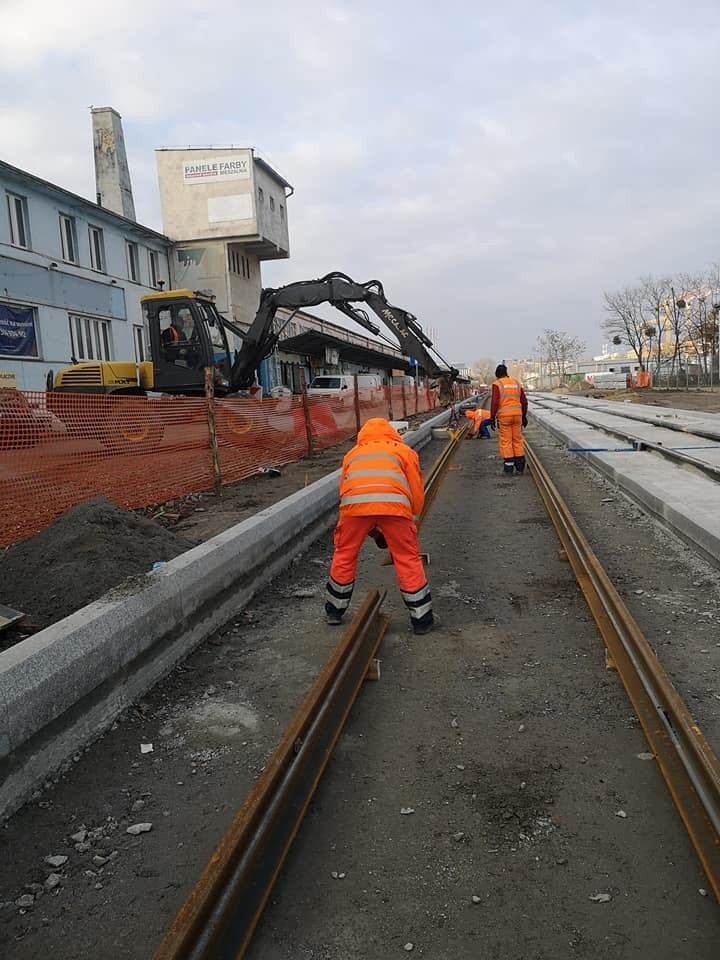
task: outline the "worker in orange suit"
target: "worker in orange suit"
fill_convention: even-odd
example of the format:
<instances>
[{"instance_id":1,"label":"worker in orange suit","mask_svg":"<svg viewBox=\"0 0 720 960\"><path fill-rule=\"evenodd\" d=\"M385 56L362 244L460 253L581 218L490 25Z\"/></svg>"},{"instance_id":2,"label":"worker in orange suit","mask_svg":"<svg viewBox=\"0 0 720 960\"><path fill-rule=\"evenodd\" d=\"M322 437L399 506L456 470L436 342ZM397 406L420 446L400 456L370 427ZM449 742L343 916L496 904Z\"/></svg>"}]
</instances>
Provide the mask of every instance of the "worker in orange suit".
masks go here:
<instances>
[{"instance_id":1,"label":"worker in orange suit","mask_svg":"<svg viewBox=\"0 0 720 960\"><path fill-rule=\"evenodd\" d=\"M507 366L500 364L495 371L496 380L492 383L491 418L489 422L491 426L497 425L500 457L503 459L504 475L523 474L525 467L524 445L521 429L527 426L527 398L519 381L508 376Z\"/></svg>"},{"instance_id":2,"label":"worker in orange suit","mask_svg":"<svg viewBox=\"0 0 720 960\"><path fill-rule=\"evenodd\" d=\"M484 408L476 409L471 408L465 411L465 416L472 421L472 426L468 439L475 439L479 436L483 439L490 439L489 426L489 422L491 419L491 414L490 410Z\"/></svg>"},{"instance_id":3,"label":"worker in orange suit","mask_svg":"<svg viewBox=\"0 0 720 960\"><path fill-rule=\"evenodd\" d=\"M400 435L384 418L371 418L359 431L356 444L344 457L341 468L339 517L334 534L334 551L328 579L325 618L328 623L339 624L349 606L355 582L358 557L364 540L369 536L380 546L390 550L401 595L409 611L412 628L416 635L427 634L437 622L433 616L431 594L419 550L416 522L424 505L424 486L417 453L404 443Z\"/></svg>"}]
</instances>

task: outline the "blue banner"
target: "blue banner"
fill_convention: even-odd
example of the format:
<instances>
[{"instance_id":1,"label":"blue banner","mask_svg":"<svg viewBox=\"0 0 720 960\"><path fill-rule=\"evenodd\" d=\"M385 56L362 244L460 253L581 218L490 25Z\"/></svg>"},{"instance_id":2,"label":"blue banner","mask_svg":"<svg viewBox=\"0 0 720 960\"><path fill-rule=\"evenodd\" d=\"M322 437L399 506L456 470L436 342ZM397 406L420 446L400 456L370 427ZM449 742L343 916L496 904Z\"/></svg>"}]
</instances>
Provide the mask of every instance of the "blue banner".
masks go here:
<instances>
[{"instance_id":1,"label":"blue banner","mask_svg":"<svg viewBox=\"0 0 720 960\"><path fill-rule=\"evenodd\" d=\"M34 309L30 308L12 306L0 303L0 356L25 357L38 357L38 351L36 335Z\"/></svg>"}]
</instances>

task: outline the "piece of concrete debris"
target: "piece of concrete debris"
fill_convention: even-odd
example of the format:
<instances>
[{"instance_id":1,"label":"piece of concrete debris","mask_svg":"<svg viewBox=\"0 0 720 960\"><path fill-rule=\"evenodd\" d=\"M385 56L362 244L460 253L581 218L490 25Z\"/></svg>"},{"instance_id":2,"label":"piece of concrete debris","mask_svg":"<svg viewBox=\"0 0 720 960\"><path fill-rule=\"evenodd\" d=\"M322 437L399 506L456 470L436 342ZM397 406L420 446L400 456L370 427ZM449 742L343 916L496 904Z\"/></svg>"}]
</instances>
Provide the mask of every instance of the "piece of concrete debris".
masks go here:
<instances>
[{"instance_id":1,"label":"piece of concrete debris","mask_svg":"<svg viewBox=\"0 0 720 960\"><path fill-rule=\"evenodd\" d=\"M619 818L625 819L627 818L627 814L623 809L616 811L615 816Z\"/></svg>"},{"instance_id":2,"label":"piece of concrete debris","mask_svg":"<svg viewBox=\"0 0 720 960\"><path fill-rule=\"evenodd\" d=\"M34 905L35 899L32 894L24 894L15 900L15 905L21 909L26 909Z\"/></svg>"},{"instance_id":3,"label":"piece of concrete debris","mask_svg":"<svg viewBox=\"0 0 720 960\"><path fill-rule=\"evenodd\" d=\"M481 897L477 895L473 895L471 899L473 904L477 904L481 903Z\"/></svg>"},{"instance_id":4,"label":"piece of concrete debris","mask_svg":"<svg viewBox=\"0 0 720 960\"><path fill-rule=\"evenodd\" d=\"M708 890L704 888L699 888L698 892L701 896L706 897L708 896Z\"/></svg>"},{"instance_id":5,"label":"piece of concrete debris","mask_svg":"<svg viewBox=\"0 0 720 960\"><path fill-rule=\"evenodd\" d=\"M456 717L453 717L450 724L452 728L457 729L459 725L459 723Z\"/></svg>"},{"instance_id":6,"label":"piece of concrete debris","mask_svg":"<svg viewBox=\"0 0 720 960\"><path fill-rule=\"evenodd\" d=\"M604 903L612 900L612 896L607 893L598 893L589 897L590 900L594 902Z\"/></svg>"},{"instance_id":7,"label":"piece of concrete debris","mask_svg":"<svg viewBox=\"0 0 720 960\"><path fill-rule=\"evenodd\" d=\"M317 597L317 590L310 588L301 588L294 591L291 595L293 598L304 599L309 599Z\"/></svg>"},{"instance_id":8,"label":"piece of concrete debris","mask_svg":"<svg viewBox=\"0 0 720 960\"><path fill-rule=\"evenodd\" d=\"M655 754L648 752L644 752L637 754L637 758L644 761L651 760L655 759Z\"/></svg>"},{"instance_id":9,"label":"piece of concrete debris","mask_svg":"<svg viewBox=\"0 0 720 960\"><path fill-rule=\"evenodd\" d=\"M108 862L108 858L99 855L95 855L92 859L93 865L98 866L104 866Z\"/></svg>"},{"instance_id":10,"label":"piece of concrete debris","mask_svg":"<svg viewBox=\"0 0 720 960\"><path fill-rule=\"evenodd\" d=\"M525 728L525 726L524 724L520 724L518 728L518 732L520 733L524 732Z\"/></svg>"},{"instance_id":11,"label":"piece of concrete debris","mask_svg":"<svg viewBox=\"0 0 720 960\"><path fill-rule=\"evenodd\" d=\"M52 873L45 879L45 887L47 890L51 890L59 886L62 881L62 876L56 873Z\"/></svg>"},{"instance_id":12,"label":"piece of concrete debris","mask_svg":"<svg viewBox=\"0 0 720 960\"><path fill-rule=\"evenodd\" d=\"M414 944L411 942L407 942L404 946L405 951L410 952L414 949Z\"/></svg>"},{"instance_id":13,"label":"piece of concrete debris","mask_svg":"<svg viewBox=\"0 0 720 960\"><path fill-rule=\"evenodd\" d=\"M142 799L138 799L131 805L131 812L138 812L146 807L146 802Z\"/></svg>"},{"instance_id":14,"label":"piece of concrete debris","mask_svg":"<svg viewBox=\"0 0 720 960\"><path fill-rule=\"evenodd\" d=\"M456 769L460 771L464 771L465 770L465 766L462 764L456 764Z\"/></svg>"},{"instance_id":15,"label":"piece of concrete debris","mask_svg":"<svg viewBox=\"0 0 720 960\"><path fill-rule=\"evenodd\" d=\"M150 832L152 829L152 823L148 822L144 822L140 823L137 823L130 826L126 829L126 833L133 835L138 835L142 833Z\"/></svg>"},{"instance_id":16,"label":"piece of concrete debris","mask_svg":"<svg viewBox=\"0 0 720 960\"><path fill-rule=\"evenodd\" d=\"M87 836L87 828L83 828L71 835L70 839L77 843L82 843L86 840Z\"/></svg>"},{"instance_id":17,"label":"piece of concrete debris","mask_svg":"<svg viewBox=\"0 0 720 960\"><path fill-rule=\"evenodd\" d=\"M68 860L68 856L58 855L49 855L44 858L45 863L52 867L57 868L64 865Z\"/></svg>"},{"instance_id":18,"label":"piece of concrete debris","mask_svg":"<svg viewBox=\"0 0 720 960\"><path fill-rule=\"evenodd\" d=\"M400 814L403 815L410 815L415 813L415 812L414 808L410 807L402 807L400 810Z\"/></svg>"},{"instance_id":19,"label":"piece of concrete debris","mask_svg":"<svg viewBox=\"0 0 720 960\"><path fill-rule=\"evenodd\" d=\"M152 752L154 748L152 743L140 743L140 750L141 754L146 754Z\"/></svg>"},{"instance_id":20,"label":"piece of concrete debris","mask_svg":"<svg viewBox=\"0 0 720 960\"><path fill-rule=\"evenodd\" d=\"M465 833L460 831L453 834L453 840L456 842L461 842L465 837Z\"/></svg>"},{"instance_id":21,"label":"piece of concrete debris","mask_svg":"<svg viewBox=\"0 0 720 960\"><path fill-rule=\"evenodd\" d=\"M88 852L91 848L91 844L87 842L79 842L74 845L74 849L79 853L84 853Z\"/></svg>"}]
</instances>

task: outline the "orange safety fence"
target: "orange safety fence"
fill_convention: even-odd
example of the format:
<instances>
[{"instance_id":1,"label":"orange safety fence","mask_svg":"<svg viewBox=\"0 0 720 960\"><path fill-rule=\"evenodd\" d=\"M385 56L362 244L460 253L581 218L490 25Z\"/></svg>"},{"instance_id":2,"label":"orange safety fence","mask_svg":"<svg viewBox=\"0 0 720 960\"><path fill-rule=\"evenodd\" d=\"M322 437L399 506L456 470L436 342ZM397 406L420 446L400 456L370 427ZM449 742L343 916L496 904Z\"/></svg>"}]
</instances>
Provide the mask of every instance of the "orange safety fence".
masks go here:
<instances>
[{"instance_id":1,"label":"orange safety fence","mask_svg":"<svg viewBox=\"0 0 720 960\"><path fill-rule=\"evenodd\" d=\"M379 389L362 389L337 395L254 399L235 398L215 399L164 396L134 397L0 390L0 545L5 546L35 534L71 507L101 494L125 509L140 508L241 480L271 466L280 466L354 437L360 424L374 416L400 420L438 406L437 391L424 388L395 387ZM211 426L213 410L216 442L214 452Z\"/></svg>"}]
</instances>

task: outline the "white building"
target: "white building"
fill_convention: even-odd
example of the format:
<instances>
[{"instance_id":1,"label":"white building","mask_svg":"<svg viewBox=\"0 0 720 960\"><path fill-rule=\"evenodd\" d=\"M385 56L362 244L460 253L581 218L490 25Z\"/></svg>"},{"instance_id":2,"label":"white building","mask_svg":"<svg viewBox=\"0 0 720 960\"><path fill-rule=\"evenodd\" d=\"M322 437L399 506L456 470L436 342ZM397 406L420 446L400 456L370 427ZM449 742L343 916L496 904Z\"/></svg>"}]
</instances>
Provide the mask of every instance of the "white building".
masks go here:
<instances>
[{"instance_id":1,"label":"white building","mask_svg":"<svg viewBox=\"0 0 720 960\"><path fill-rule=\"evenodd\" d=\"M144 345L140 295L168 283L170 242L165 236L36 176L0 161L0 386L14 386L26 390L45 390L47 372L81 359L143 359Z\"/></svg>"}]
</instances>

